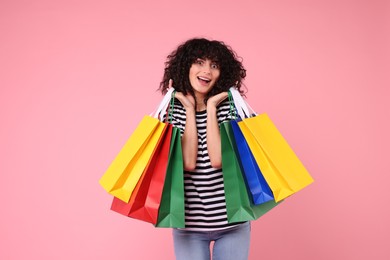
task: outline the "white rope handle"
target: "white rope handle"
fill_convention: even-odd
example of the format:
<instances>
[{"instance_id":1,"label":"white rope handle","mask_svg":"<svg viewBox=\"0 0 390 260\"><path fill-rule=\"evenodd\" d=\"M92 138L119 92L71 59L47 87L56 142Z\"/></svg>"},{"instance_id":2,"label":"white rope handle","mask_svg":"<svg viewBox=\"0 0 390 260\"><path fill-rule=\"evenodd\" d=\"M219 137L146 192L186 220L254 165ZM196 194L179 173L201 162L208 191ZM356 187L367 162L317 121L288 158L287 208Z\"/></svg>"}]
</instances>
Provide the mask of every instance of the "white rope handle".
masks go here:
<instances>
[{"instance_id":1,"label":"white rope handle","mask_svg":"<svg viewBox=\"0 0 390 260\"><path fill-rule=\"evenodd\" d=\"M163 121L163 113L160 112L164 111L165 112L167 108L170 103L171 97L174 90L174 88L170 87L160 103L157 109L155 110L153 118L157 118L161 121Z\"/></svg>"},{"instance_id":2,"label":"white rope handle","mask_svg":"<svg viewBox=\"0 0 390 260\"><path fill-rule=\"evenodd\" d=\"M243 119L250 116L249 111L241 95L237 89L235 87L231 87L230 90L233 99L234 105L241 119Z\"/></svg>"},{"instance_id":3,"label":"white rope handle","mask_svg":"<svg viewBox=\"0 0 390 260\"><path fill-rule=\"evenodd\" d=\"M170 91L169 96L168 102L166 102L164 106L159 115L159 120L163 122L164 121L164 118L163 118L166 114L167 118L165 120L168 120L168 114L166 113L168 108L171 104L173 92L176 90L172 88L171 87L172 91ZM170 108L168 109L172 109L174 108Z\"/></svg>"},{"instance_id":4,"label":"white rope handle","mask_svg":"<svg viewBox=\"0 0 390 260\"><path fill-rule=\"evenodd\" d=\"M252 108L245 100L241 95L240 93L235 87L231 87L230 90L231 93L233 98L234 104L237 109L238 113L242 120L243 119L249 117L253 114L256 114Z\"/></svg>"}]
</instances>

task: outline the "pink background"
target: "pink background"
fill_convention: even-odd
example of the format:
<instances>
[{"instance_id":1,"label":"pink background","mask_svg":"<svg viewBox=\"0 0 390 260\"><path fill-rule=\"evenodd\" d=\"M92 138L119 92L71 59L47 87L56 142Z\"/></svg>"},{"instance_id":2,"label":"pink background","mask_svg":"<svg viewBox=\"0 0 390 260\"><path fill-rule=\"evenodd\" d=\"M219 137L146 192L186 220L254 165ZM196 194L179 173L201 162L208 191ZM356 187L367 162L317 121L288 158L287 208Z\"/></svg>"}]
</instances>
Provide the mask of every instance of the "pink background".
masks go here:
<instances>
[{"instance_id":1,"label":"pink background","mask_svg":"<svg viewBox=\"0 0 390 260\"><path fill-rule=\"evenodd\" d=\"M389 166L389 86L390 6L387 0L279 1L151 1L87 0L50 1L4 0L0 2L0 180L1 186L0 259L173 259L173 249L170 229L157 229L146 223L124 217L109 210L111 198L98 184L99 179L143 116L154 109L161 97L156 90L161 79L166 55L180 43L190 37L201 36L224 41L233 47L243 59L247 72L248 101L260 113L268 113L316 180L314 184L295 195L252 225L252 243L250 259L354 259L390 259Z\"/></svg>"}]
</instances>

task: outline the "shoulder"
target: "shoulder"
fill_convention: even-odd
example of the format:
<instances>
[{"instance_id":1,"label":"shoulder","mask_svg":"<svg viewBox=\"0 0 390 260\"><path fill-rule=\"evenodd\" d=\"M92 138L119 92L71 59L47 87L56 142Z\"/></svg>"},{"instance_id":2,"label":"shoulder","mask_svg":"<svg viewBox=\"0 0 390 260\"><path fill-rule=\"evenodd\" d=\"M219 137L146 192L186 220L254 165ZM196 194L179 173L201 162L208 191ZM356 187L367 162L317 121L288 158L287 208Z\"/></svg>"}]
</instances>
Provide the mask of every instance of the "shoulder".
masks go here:
<instances>
[{"instance_id":1,"label":"shoulder","mask_svg":"<svg viewBox=\"0 0 390 260\"><path fill-rule=\"evenodd\" d=\"M186 121L186 111L184 107L179 100L175 98L173 102L169 108L167 113L168 115L168 122L169 122L174 126L179 128L182 135L184 132Z\"/></svg>"},{"instance_id":2,"label":"shoulder","mask_svg":"<svg viewBox=\"0 0 390 260\"><path fill-rule=\"evenodd\" d=\"M170 104L165 112L164 116L163 114L163 120L165 121L167 115L168 117L168 121L172 121L173 120L177 122L175 123L180 123L185 122L185 119L186 115L184 106L183 106L179 100L175 98Z\"/></svg>"},{"instance_id":3,"label":"shoulder","mask_svg":"<svg viewBox=\"0 0 390 260\"><path fill-rule=\"evenodd\" d=\"M226 99L221 102L217 107L218 112L219 111L226 110L230 110L232 104L227 97Z\"/></svg>"},{"instance_id":4,"label":"shoulder","mask_svg":"<svg viewBox=\"0 0 390 260\"><path fill-rule=\"evenodd\" d=\"M233 106L232 108L233 103L227 98L220 103L217 108L217 112L218 122L221 123L227 120L231 120L232 118L232 112Z\"/></svg>"}]
</instances>

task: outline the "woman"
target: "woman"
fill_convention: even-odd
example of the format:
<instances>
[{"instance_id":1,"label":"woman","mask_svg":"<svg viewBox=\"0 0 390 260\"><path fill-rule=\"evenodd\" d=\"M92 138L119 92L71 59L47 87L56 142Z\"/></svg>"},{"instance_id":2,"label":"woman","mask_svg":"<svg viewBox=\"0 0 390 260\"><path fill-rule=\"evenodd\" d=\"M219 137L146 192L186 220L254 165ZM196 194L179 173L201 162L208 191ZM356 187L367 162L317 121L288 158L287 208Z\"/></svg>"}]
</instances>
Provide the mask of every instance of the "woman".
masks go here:
<instances>
[{"instance_id":1,"label":"woman","mask_svg":"<svg viewBox=\"0 0 390 260\"><path fill-rule=\"evenodd\" d=\"M221 142L219 124L230 119L230 105L227 92L231 86L236 86L241 93L242 80L246 77L246 72L234 51L222 42L196 38L189 40L180 46L167 57L164 76L160 86L161 93L166 93L167 89L172 87L176 90L174 107L172 115L172 124L180 129L182 136L182 143L184 167L185 205L185 217L186 229L173 229L174 246L176 258L181 260L200 259L198 260L210 259L210 243L214 240L213 259L236 260L248 258L250 237L250 223L228 223L227 219L222 170Z\"/></svg>"}]
</instances>

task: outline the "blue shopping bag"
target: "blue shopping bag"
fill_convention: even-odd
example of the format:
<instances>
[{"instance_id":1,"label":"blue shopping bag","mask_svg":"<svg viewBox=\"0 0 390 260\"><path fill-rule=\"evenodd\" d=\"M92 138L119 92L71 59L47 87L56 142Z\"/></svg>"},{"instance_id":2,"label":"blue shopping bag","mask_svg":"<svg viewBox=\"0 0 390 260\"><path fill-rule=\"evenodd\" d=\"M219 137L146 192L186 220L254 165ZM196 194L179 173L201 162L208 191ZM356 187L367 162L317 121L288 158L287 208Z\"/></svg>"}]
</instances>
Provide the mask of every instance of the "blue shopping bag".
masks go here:
<instances>
[{"instance_id":1,"label":"blue shopping bag","mask_svg":"<svg viewBox=\"0 0 390 260\"><path fill-rule=\"evenodd\" d=\"M273 194L262 173L241 131L236 120L231 120L230 123L231 124L238 153L239 157L239 162L241 166L244 177L249 191L252 197L254 205L258 205L275 199L274 198Z\"/></svg>"}]
</instances>

